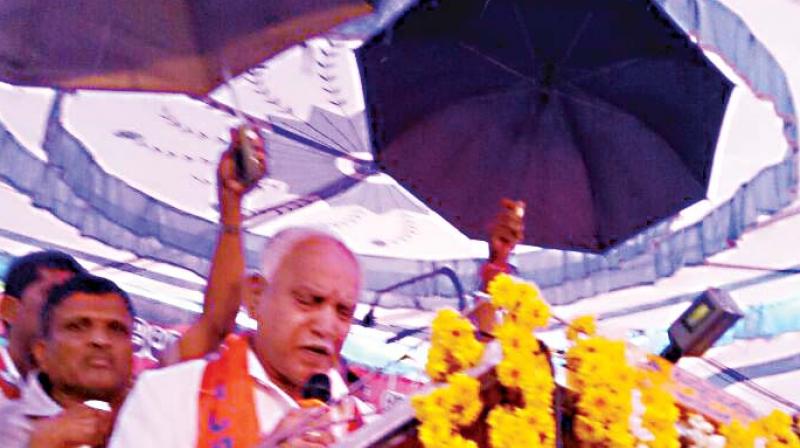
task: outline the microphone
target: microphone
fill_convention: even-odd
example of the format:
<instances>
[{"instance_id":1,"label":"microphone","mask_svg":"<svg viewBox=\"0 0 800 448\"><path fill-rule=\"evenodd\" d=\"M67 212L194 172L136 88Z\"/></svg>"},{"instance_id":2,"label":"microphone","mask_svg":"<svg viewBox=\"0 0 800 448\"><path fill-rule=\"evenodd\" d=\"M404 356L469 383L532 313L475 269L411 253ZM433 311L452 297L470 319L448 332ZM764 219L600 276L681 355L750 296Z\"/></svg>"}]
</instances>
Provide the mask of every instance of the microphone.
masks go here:
<instances>
[{"instance_id":1,"label":"microphone","mask_svg":"<svg viewBox=\"0 0 800 448\"><path fill-rule=\"evenodd\" d=\"M308 408L327 405L331 398L331 385L329 377L323 373L318 373L311 376L304 385L301 392L302 399L297 402L302 408Z\"/></svg>"}]
</instances>

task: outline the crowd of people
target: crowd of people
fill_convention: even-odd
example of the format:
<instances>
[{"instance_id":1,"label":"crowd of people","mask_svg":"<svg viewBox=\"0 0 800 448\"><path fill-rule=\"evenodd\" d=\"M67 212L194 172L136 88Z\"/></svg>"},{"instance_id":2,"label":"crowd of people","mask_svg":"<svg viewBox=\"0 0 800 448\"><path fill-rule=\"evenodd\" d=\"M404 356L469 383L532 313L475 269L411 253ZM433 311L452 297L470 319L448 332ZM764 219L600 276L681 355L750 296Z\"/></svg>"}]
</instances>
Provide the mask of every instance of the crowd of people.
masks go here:
<instances>
[{"instance_id":1,"label":"crowd of people","mask_svg":"<svg viewBox=\"0 0 800 448\"><path fill-rule=\"evenodd\" d=\"M233 143L218 164L220 229L205 290L203 313L161 357L161 368L145 372L135 379L132 374L133 345L131 337L135 312L128 294L111 280L93 275L68 254L49 249L16 258L7 271L0 315L7 330L8 347L0 348L0 439L4 448L87 447L240 447L262 446L326 447L370 417L368 407L349 395L339 354L351 323L361 286L361 273L356 256L340 241L323 231L302 228L286 229L272 238L265 248L259 277L244 279L241 201L252 186L238 179L234 154L239 133L232 132ZM327 405L303 398L303 387L313 375L327 375L331 400ZM259 325L254 333L236 334L234 327L242 296L255 298L247 308ZM256 154L263 170L264 158L261 146Z\"/></svg>"},{"instance_id":2,"label":"crowd of people","mask_svg":"<svg viewBox=\"0 0 800 448\"><path fill-rule=\"evenodd\" d=\"M137 447L326 447L372 418L371 409L349 392L347 370L339 354L351 325L362 283L359 261L346 245L328 233L308 228L287 228L271 238L265 247L259 273L246 275L242 243L242 199L255 183L247 183L237 171L236 149L241 146L242 132L231 131L231 147L221 156L217 172L220 219L218 236L204 294L203 313L161 356L159 367L133 378L133 331L135 312L128 294L109 279L93 275L68 254L50 249L17 257L7 270L0 308L0 317L7 331L7 347L0 347L0 445L4 448ZM481 273L484 286L496 273L512 271L507 259L512 247L521 239L524 204L506 200L491 230L490 258ZM236 334L234 321L242 304L258 324L253 333ZM308 399L304 386L320 374L325 378L326 400ZM257 139L254 155L262 176L265 169L264 143ZM477 308L476 322L495 313L489 308Z\"/></svg>"}]
</instances>

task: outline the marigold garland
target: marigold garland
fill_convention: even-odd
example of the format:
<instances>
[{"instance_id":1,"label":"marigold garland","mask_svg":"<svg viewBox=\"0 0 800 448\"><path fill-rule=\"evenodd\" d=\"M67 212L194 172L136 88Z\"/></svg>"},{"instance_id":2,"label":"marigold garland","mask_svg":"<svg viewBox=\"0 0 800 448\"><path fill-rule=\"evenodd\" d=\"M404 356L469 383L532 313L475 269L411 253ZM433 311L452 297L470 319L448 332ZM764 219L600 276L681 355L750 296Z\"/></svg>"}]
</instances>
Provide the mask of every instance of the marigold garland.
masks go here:
<instances>
[{"instance_id":1,"label":"marigold garland","mask_svg":"<svg viewBox=\"0 0 800 448\"><path fill-rule=\"evenodd\" d=\"M483 356L484 345L475 338L473 325L456 311L451 309L443 309L438 312L432 324L431 347L429 351L426 372L433 381L445 381L449 375L475 366Z\"/></svg>"},{"instance_id":2,"label":"marigold garland","mask_svg":"<svg viewBox=\"0 0 800 448\"><path fill-rule=\"evenodd\" d=\"M516 408L505 406L497 407L490 412L487 421L490 428L490 442L493 448L518 447L554 447L556 442L555 430L556 426L553 411L553 395L555 386L547 353L533 334L533 330L545 326L550 318L550 310L535 284L515 281L505 273L495 277L488 287L494 307L504 313L502 322L495 328L495 336L502 348L503 360L495 367L500 384L510 389L519 390L522 394L523 406Z\"/></svg>"},{"instance_id":3,"label":"marigold garland","mask_svg":"<svg viewBox=\"0 0 800 448\"><path fill-rule=\"evenodd\" d=\"M720 434L726 437L726 446L739 447L750 447L755 446L756 441L760 439L763 443L764 448L800 448L800 438L793 431L791 417L785 413L775 409L772 413L746 426L735 420L719 429Z\"/></svg>"},{"instance_id":4,"label":"marigold garland","mask_svg":"<svg viewBox=\"0 0 800 448\"><path fill-rule=\"evenodd\" d=\"M555 387L547 354L532 333L533 329L546 325L550 315L549 308L534 285L513 280L509 275L500 274L488 286L494 307L504 312L503 322L496 328L496 337L503 349L503 359L496 368L499 381L506 387L519 390L525 403L521 408L497 407L490 412L487 421L490 427L490 442L494 448L511 447L554 447L556 439L552 397ZM438 313L432 324L431 344L426 371L434 381L447 381L448 385L437 389L425 396L412 397L412 405L420 422L419 438L425 447L475 447L475 442L464 439L458 432L458 428L468 426L477 418L483 406L479 397L480 385L477 380L459 372L474 366L482 358L484 346L474 336L474 326L454 310L444 309Z\"/></svg>"},{"instance_id":5,"label":"marigold garland","mask_svg":"<svg viewBox=\"0 0 800 448\"><path fill-rule=\"evenodd\" d=\"M576 437L586 446L625 448L635 446L637 440L630 431L629 422L632 411L632 394L636 381L635 371L627 364L624 342L614 341L588 333L582 338L577 330L573 337L574 344L567 353L568 383L577 394L576 413L574 427ZM590 319L584 317L570 325L571 328L593 333L595 327Z\"/></svg>"},{"instance_id":6,"label":"marigold garland","mask_svg":"<svg viewBox=\"0 0 800 448\"><path fill-rule=\"evenodd\" d=\"M480 384L477 380L463 373L459 373L449 376L447 386L439 388L427 395L420 395L412 398L412 405L421 424L418 430L420 439L426 447L450 447L477 448L475 443L464 438L458 433L458 427L467 426L475 421L483 407L479 396Z\"/></svg>"},{"instance_id":7,"label":"marigold garland","mask_svg":"<svg viewBox=\"0 0 800 448\"><path fill-rule=\"evenodd\" d=\"M672 365L661 358L652 357L651 361L655 363L656 369L645 369L640 371L638 385L641 392L641 401L645 406L642 418L643 427L652 438L648 440L639 439L639 443L651 448L680 448L678 425L677 424L680 418L680 411L673 395L669 390L668 386L671 381Z\"/></svg>"},{"instance_id":8,"label":"marigold garland","mask_svg":"<svg viewBox=\"0 0 800 448\"><path fill-rule=\"evenodd\" d=\"M475 338L473 325L455 310L444 309L439 311L432 324L431 347L429 351L426 371L433 381L447 381L447 386L441 387L424 396L420 395L413 397L411 402L417 417L421 423L418 429L419 437L425 447L431 448L438 447L477 448L475 442L466 439L458 433L458 428L472 424L482 410L482 403L479 396L480 384L477 380L465 374L457 372L476 366L483 354L484 345Z\"/></svg>"},{"instance_id":9,"label":"marigold garland","mask_svg":"<svg viewBox=\"0 0 800 448\"><path fill-rule=\"evenodd\" d=\"M757 432L765 437L766 444L766 448L800 448L800 438L794 433L792 425L792 418L788 415L780 411L776 410L767 416L759 420L753 424Z\"/></svg>"},{"instance_id":10,"label":"marigold garland","mask_svg":"<svg viewBox=\"0 0 800 448\"><path fill-rule=\"evenodd\" d=\"M568 386L577 393L576 410L573 426L576 437L584 447L645 448L676 448L680 446L679 431L680 410L669 388L672 365L656 356L649 359L655 368L637 369L628 364L625 342L610 340L596 335L596 324L593 316L582 316L573 320L566 329L566 336L573 344L566 354ZM551 312L535 285L518 281L502 273L488 285L492 305L502 312L503 320L495 327L494 334L502 349L503 359L496 367L497 378L503 386L521 392L522 407L498 406L489 412L487 419L490 443L493 448L555 447L556 439L552 399L555 386L547 353L533 333L534 329L546 326ZM484 353L484 345L475 338L473 325L455 310L445 309L438 313L432 324L431 346L426 371L433 381L448 383L429 394L412 398L412 405L420 422L418 437L425 447L477 448L476 443L463 437L459 429L473 423L483 410L479 381L461 372L478 364ZM793 432L791 418L783 412L775 412L746 426L736 421L718 428L718 433L726 438L726 446L743 447L763 446L767 448L800 448L800 438ZM633 413L634 389L636 393L637 413ZM631 421L636 421L636 433L632 432Z\"/></svg>"}]
</instances>

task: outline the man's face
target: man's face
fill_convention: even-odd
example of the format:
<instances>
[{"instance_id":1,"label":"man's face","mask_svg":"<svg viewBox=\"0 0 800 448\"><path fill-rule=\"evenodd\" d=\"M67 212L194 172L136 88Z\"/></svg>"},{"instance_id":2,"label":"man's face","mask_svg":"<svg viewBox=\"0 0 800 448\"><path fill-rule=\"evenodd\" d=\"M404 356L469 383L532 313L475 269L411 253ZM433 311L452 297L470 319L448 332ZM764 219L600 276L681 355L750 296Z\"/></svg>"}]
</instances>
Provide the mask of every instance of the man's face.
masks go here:
<instances>
[{"instance_id":1,"label":"man's face","mask_svg":"<svg viewBox=\"0 0 800 448\"><path fill-rule=\"evenodd\" d=\"M508 236L501 233L502 234L492 235L490 242L490 257L494 261L506 261L514 245L513 241Z\"/></svg>"},{"instance_id":2,"label":"man's face","mask_svg":"<svg viewBox=\"0 0 800 448\"><path fill-rule=\"evenodd\" d=\"M356 262L351 255L333 241L317 237L298 242L284 258L273 278L269 279L263 300L259 305L259 344L265 357L266 367L271 375L278 374L295 386L302 386L312 374L324 372L338 365L338 356L349 330L360 287L360 272Z\"/></svg>"},{"instance_id":3,"label":"man's face","mask_svg":"<svg viewBox=\"0 0 800 448\"><path fill-rule=\"evenodd\" d=\"M34 353L41 370L48 375L55 388L82 399L97 399L110 401L117 397L127 386L131 376L133 347L131 338L132 318L122 297L114 293L94 294L75 292L53 310L50 331L34 345Z\"/></svg>"},{"instance_id":4,"label":"man's face","mask_svg":"<svg viewBox=\"0 0 800 448\"><path fill-rule=\"evenodd\" d=\"M34 339L40 334L40 316L42 307L51 290L56 286L63 284L75 275L71 271L44 268L38 268L38 279L31 283L23 290L18 302L19 307L15 318L12 323L11 342L21 344L24 352L29 353Z\"/></svg>"}]
</instances>

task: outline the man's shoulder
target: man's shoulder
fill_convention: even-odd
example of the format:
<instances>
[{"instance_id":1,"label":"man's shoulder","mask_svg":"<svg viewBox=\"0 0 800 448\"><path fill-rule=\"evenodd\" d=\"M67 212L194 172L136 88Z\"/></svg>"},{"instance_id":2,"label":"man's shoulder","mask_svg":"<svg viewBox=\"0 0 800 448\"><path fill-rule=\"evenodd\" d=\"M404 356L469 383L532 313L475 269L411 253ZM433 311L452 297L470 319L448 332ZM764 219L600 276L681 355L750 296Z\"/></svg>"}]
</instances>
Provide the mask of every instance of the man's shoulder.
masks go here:
<instances>
[{"instance_id":1,"label":"man's shoulder","mask_svg":"<svg viewBox=\"0 0 800 448\"><path fill-rule=\"evenodd\" d=\"M0 434L0 438L3 442L3 448L26 447L29 439L32 428L30 420L26 416L24 403L19 400L8 400L0 403Z\"/></svg>"},{"instance_id":2,"label":"man's shoulder","mask_svg":"<svg viewBox=\"0 0 800 448\"><path fill-rule=\"evenodd\" d=\"M145 384L159 384L179 382L184 383L193 377L202 375L208 361L204 359L198 359L183 362L176 364L156 369L147 370L141 373L136 381L136 385Z\"/></svg>"}]
</instances>

